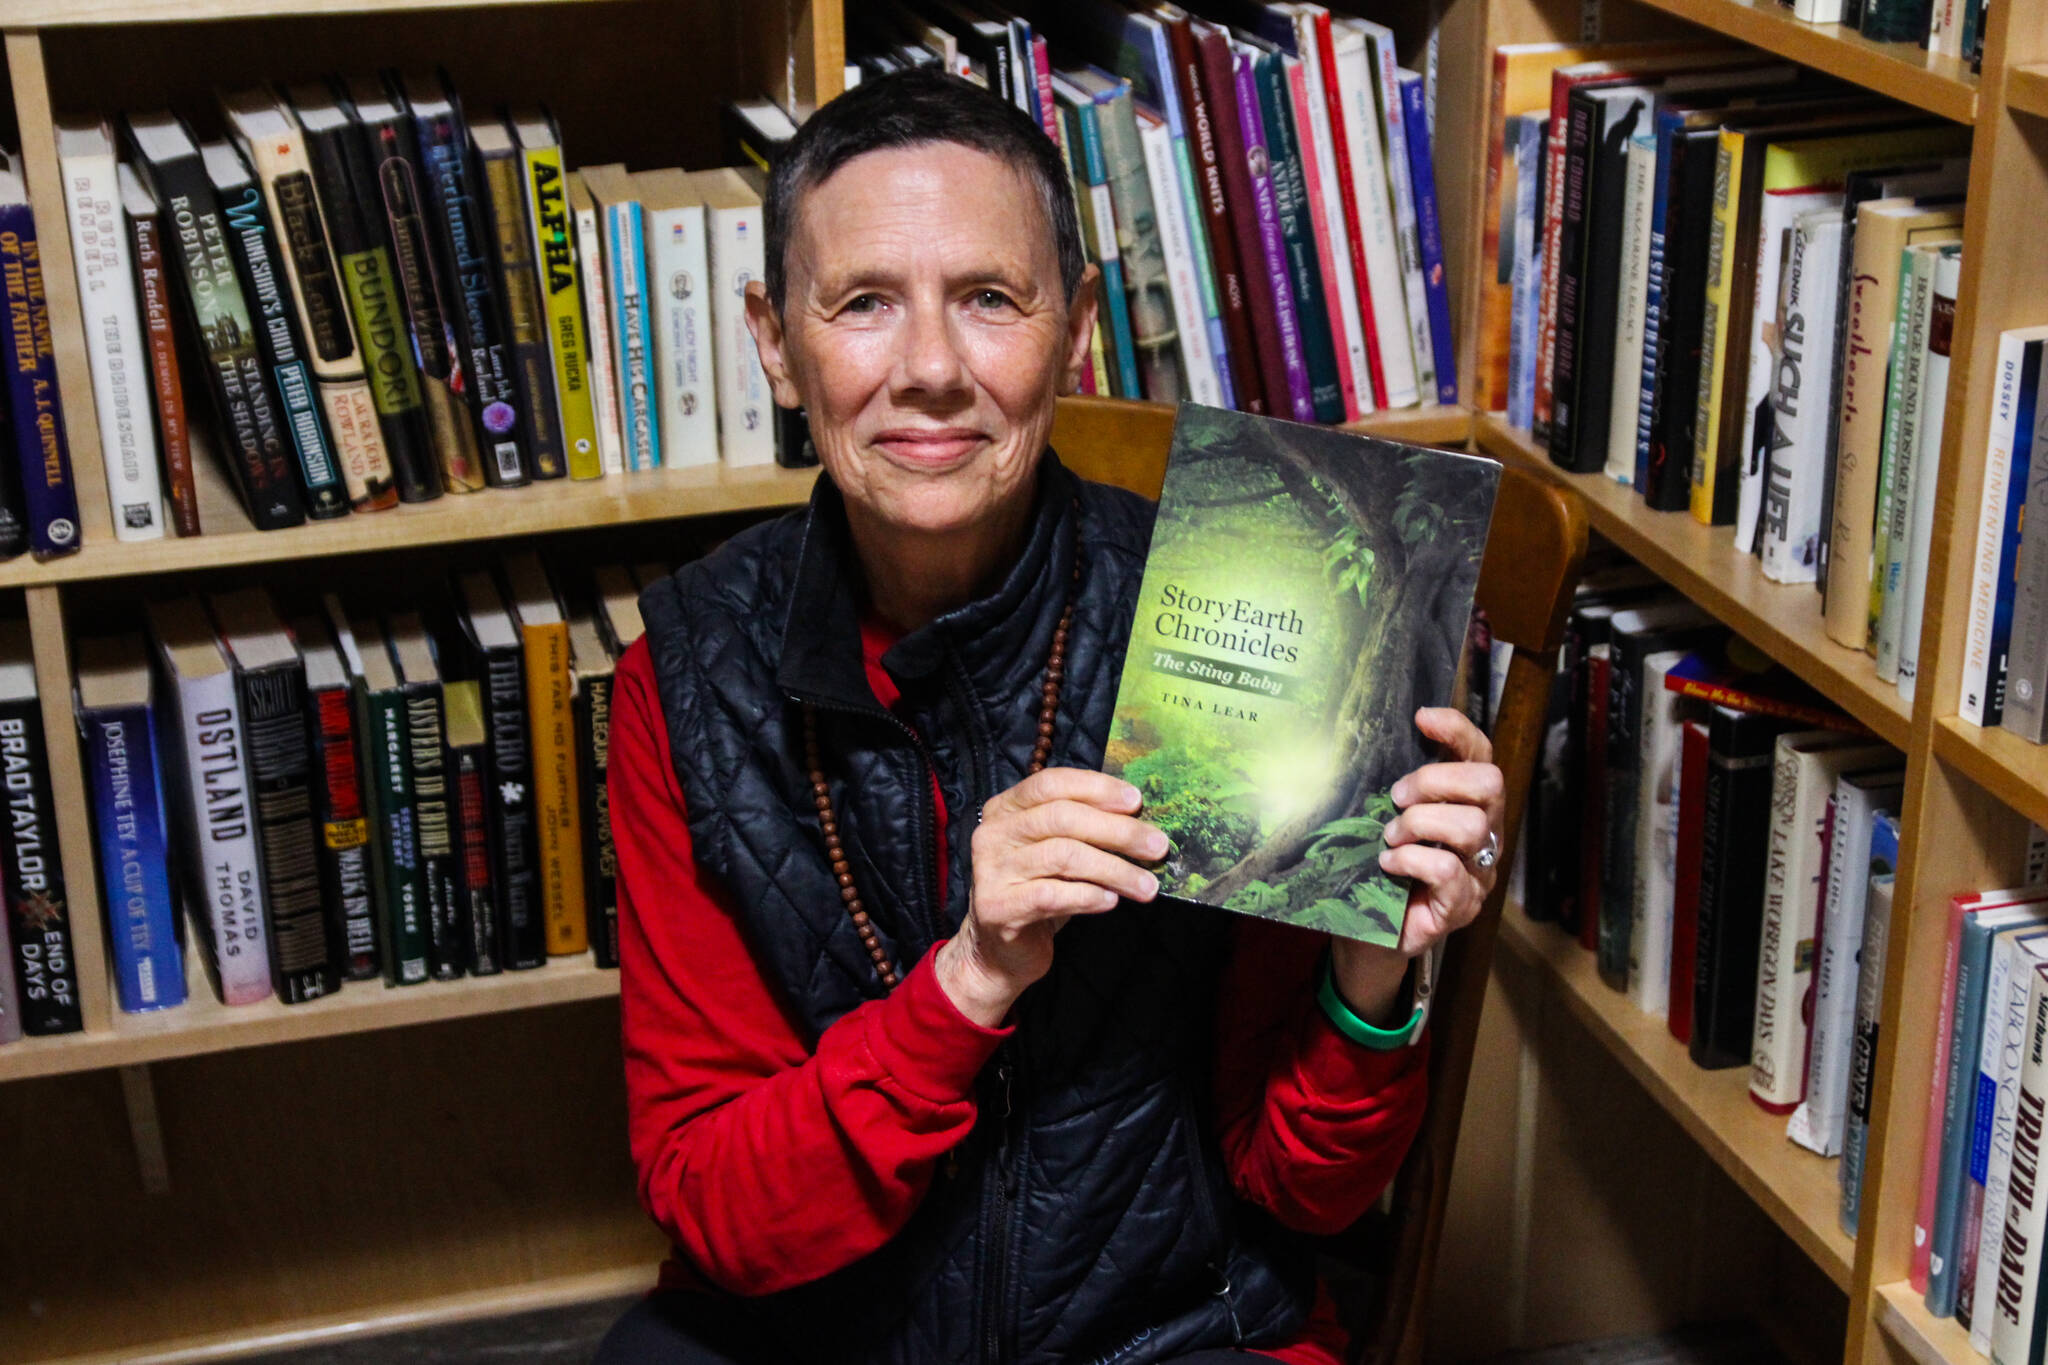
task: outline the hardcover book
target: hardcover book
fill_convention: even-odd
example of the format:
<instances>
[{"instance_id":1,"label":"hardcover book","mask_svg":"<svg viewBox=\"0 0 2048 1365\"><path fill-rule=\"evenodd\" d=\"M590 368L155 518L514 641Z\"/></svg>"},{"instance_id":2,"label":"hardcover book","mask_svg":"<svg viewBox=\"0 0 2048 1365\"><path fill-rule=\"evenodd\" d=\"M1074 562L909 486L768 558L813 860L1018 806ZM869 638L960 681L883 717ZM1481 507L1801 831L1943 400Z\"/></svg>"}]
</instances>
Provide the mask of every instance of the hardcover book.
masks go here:
<instances>
[{"instance_id":1,"label":"hardcover book","mask_svg":"<svg viewBox=\"0 0 2048 1365\"><path fill-rule=\"evenodd\" d=\"M478 682L486 737L483 778L491 873L500 930L497 958L506 971L544 966L547 954L542 904L539 841L526 697L526 672L520 630L489 571L463 573L458 580L460 641L459 668L449 675Z\"/></svg>"},{"instance_id":2,"label":"hardcover book","mask_svg":"<svg viewBox=\"0 0 2048 1365\"><path fill-rule=\"evenodd\" d=\"M461 854L445 757L445 720L442 707L442 683L424 623L417 612L399 612L388 618L387 629L391 658L400 679L415 817L415 852L424 889L429 974L436 979L454 979L463 975L471 955L468 926L462 921L459 886Z\"/></svg>"},{"instance_id":3,"label":"hardcover book","mask_svg":"<svg viewBox=\"0 0 2048 1365\"><path fill-rule=\"evenodd\" d=\"M446 724L447 762L451 784L451 810L459 872L459 920L468 927L468 966L473 975L494 975L503 970L499 952L502 935L489 849L489 821L484 790L486 763L486 734L479 683L474 680L450 681L443 683L443 707Z\"/></svg>"},{"instance_id":4,"label":"hardcover book","mask_svg":"<svg viewBox=\"0 0 2048 1365\"><path fill-rule=\"evenodd\" d=\"M590 382L594 359L584 321L584 306L565 186L563 155L552 119L542 110L515 112L511 123L520 147L527 223L530 230L546 324L556 401L570 477L582 480L604 474Z\"/></svg>"},{"instance_id":5,"label":"hardcover book","mask_svg":"<svg viewBox=\"0 0 2048 1365\"><path fill-rule=\"evenodd\" d=\"M191 461L190 433L185 409L183 379L171 318L170 284L164 253L161 214L157 201L128 162L116 167L124 224L131 244L142 326L147 343L148 380L155 401L156 433L160 442L169 515L178 537L197 535L201 529ZM0 489L0 547L19 534L19 521L4 504L4 489Z\"/></svg>"},{"instance_id":6,"label":"hardcover book","mask_svg":"<svg viewBox=\"0 0 2048 1365\"><path fill-rule=\"evenodd\" d=\"M314 614L294 620L292 630L304 661L307 703L305 721L313 760L312 805L320 836L320 872L331 956L347 980L368 980L380 975L374 906L372 902L368 821L356 748L357 736L349 677L328 625Z\"/></svg>"},{"instance_id":7,"label":"hardcover book","mask_svg":"<svg viewBox=\"0 0 2048 1365\"><path fill-rule=\"evenodd\" d=\"M56 827L49 765L27 621L16 620L0 625L0 778L5 819L0 822L0 879L11 937L19 1020L30 1037L75 1032L82 1028L78 973Z\"/></svg>"},{"instance_id":8,"label":"hardcover book","mask_svg":"<svg viewBox=\"0 0 2048 1365\"><path fill-rule=\"evenodd\" d=\"M538 277L526 220L524 183L525 171L516 137L503 119L485 118L471 125L471 148L480 165L489 201L489 222L495 232L496 252L513 373L520 399L523 433L533 460L531 475L537 479L566 477L568 470L554 390L552 365Z\"/></svg>"},{"instance_id":9,"label":"hardcover book","mask_svg":"<svg viewBox=\"0 0 2048 1365\"><path fill-rule=\"evenodd\" d=\"M1378 867L1393 782L1429 757L1412 719L1417 706L1451 699L1499 475L1492 461L1218 410L1184 405L1178 421L1103 768L1143 791L1148 813L1173 843L1159 877L1162 894L1389 945L1399 941L1407 888Z\"/></svg>"},{"instance_id":10,"label":"hardcover book","mask_svg":"<svg viewBox=\"0 0 2048 1365\"><path fill-rule=\"evenodd\" d=\"M17 159L0 154L0 293L4 293L8 312L7 393L19 482L28 523L28 548L38 560L75 552L80 546L79 513L58 386L54 347L35 222Z\"/></svg>"}]
</instances>

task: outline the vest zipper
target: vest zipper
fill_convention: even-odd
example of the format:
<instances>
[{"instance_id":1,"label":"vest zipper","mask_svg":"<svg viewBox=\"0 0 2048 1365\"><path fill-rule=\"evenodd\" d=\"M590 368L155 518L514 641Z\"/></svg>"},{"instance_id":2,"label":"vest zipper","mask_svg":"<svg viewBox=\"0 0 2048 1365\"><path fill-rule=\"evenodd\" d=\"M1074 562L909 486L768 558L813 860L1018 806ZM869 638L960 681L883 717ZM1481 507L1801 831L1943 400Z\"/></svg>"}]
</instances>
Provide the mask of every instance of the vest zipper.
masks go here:
<instances>
[{"instance_id":1,"label":"vest zipper","mask_svg":"<svg viewBox=\"0 0 2048 1365\"><path fill-rule=\"evenodd\" d=\"M1013 1092L1016 1070L1007 1042L999 1052L995 1075L1002 1103L994 1162L996 1169L982 1241L986 1258L983 1275L984 1333L982 1358L986 1365L1002 1365L1006 1358L1014 1232L1016 1228L1015 1208L1020 1190L1023 1146L1015 1141L1016 1109Z\"/></svg>"}]
</instances>

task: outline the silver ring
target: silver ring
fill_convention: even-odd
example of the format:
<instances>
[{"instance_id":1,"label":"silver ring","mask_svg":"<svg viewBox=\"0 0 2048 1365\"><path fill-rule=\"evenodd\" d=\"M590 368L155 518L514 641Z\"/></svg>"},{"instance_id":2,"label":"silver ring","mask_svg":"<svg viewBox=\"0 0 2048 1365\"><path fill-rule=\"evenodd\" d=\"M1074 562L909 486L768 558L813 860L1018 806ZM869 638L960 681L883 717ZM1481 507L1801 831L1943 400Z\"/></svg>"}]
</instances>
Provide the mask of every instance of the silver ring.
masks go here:
<instances>
[{"instance_id":1,"label":"silver ring","mask_svg":"<svg viewBox=\"0 0 2048 1365\"><path fill-rule=\"evenodd\" d=\"M1493 868L1497 860L1500 846L1497 833L1489 829L1487 846L1479 850L1473 857L1473 864L1480 869Z\"/></svg>"}]
</instances>

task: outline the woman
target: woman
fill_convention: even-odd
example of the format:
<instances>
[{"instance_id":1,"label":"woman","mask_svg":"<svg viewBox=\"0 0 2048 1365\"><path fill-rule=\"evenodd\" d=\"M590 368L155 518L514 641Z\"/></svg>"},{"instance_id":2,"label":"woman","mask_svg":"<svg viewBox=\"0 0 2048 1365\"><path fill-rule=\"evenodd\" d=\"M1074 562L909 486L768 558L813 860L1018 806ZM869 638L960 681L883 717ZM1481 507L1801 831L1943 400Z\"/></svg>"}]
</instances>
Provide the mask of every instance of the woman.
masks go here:
<instances>
[{"instance_id":1,"label":"woman","mask_svg":"<svg viewBox=\"0 0 2048 1365\"><path fill-rule=\"evenodd\" d=\"M1241 1359L1236 1348L1329 1365L1343 1346L1304 1239L1353 1222L1391 1178L1418 1124L1425 1095L1419 1012L1405 998L1409 960L1475 915L1491 884L1501 782L1485 739L1456 712L1424 710L1417 723L1455 758L1402 779L1382 865L1416 884L1399 951L1374 948L1217 911L1159 904L1148 864L1166 851L1135 790L1099 771L1148 536L1149 503L1072 477L1046 447L1057 393L1074 389L1095 321L1094 287L1060 155L1029 118L963 80L913 71L849 91L809 120L773 174L766 202L767 280L749 288L749 323L778 404L806 407L824 472L809 511L753 527L644 594L647 637L619 663L611 744L631 1136L644 1203L677 1248L658 1292L616 1327L602 1361L1149 1361Z\"/></svg>"}]
</instances>

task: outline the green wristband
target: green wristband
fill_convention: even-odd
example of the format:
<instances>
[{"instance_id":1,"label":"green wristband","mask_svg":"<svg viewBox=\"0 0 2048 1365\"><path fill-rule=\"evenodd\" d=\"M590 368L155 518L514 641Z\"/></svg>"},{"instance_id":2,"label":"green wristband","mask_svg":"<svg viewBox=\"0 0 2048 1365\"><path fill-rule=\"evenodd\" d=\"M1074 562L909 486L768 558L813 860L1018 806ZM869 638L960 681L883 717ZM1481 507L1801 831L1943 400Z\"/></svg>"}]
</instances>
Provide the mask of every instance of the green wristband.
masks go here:
<instances>
[{"instance_id":1,"label":"green wristband","mask_svg":"<svg viewBox=\"0 0 2048 1365\"><path fill-rule=\"evenodd\" d=\"M1380 1051L1398 1050L1411 1044L1419 1033L1426 1017L1427 1007L1418 1003L1409 1019L1397 1028L1385 1029L1374 1026L1358 1016L1344 1000L1336 985L1333 965L1326 956L1318 1001L1325 1015L1336 1029L1351 1041L1369 1049Z\"/></svg>"}]
</instances>

